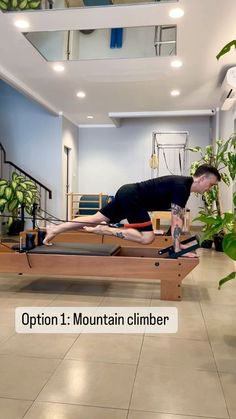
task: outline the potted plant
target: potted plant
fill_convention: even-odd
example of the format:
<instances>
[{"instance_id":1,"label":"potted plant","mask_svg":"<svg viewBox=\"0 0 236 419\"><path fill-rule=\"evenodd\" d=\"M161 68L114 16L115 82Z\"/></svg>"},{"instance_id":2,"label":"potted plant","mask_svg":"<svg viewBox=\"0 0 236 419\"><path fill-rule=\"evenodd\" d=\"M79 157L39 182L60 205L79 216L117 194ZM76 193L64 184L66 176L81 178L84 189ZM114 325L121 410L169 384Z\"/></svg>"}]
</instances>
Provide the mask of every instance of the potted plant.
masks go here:
<instances>
[{"instance_id":1,"label":"potted plant","mask_svg":"<svg viewBox=\"0 0 236 419\"><path fill-rule=\"evenodd\" d=\"M232 231L225 235L223 241L223 250L225 254L229 257L235 262L236 260L236 193L235 191L233 195L234 211L234 215L233 226ZM220 289L223 284L231 280L236 279L236 272L235 270L229 274L225 277L220 280L218 288Z\"/></svg>"},{"instance_id":2,"label":"potted plant","mask_svg":"<svg viewBox=\"0 0 236 419\"><path fill-rule=\"evenodd\" d=\"M39 9L41 4L41 0L0 0L0 10L5 11L17 11L31 9Z\"/></svg>"},{"instance_id":3,"label":"potted plant","mask_svg":"<svg viewBox=\"0 0 236 419\"><path fill-rule=\"evenodd\" d=\"M213 238L215 245L215 249L219 251L223 251L222 243L225 235L233 232L234 222L234 214L231 212L226 212L220 215L216 213L212 215L208 215L202 214L195 218L194 220L200 221L205 224L205 228L203 233L202 240L207 240Z\"/></svg>"},{"instance_id":4,"label":"potted plant","mask_svg":"<svg viewBox=\"0 0 236 419\"><path fill-rule=\"evenodd\" d=\"M192 163L190 171L191 175L193 175L200 164L209 164L217 168L221 175L222 181L229 187L230 182L234 180L236 176L236 156L235 152L236 148L236 135L234 132L226 142L217 139L215 151L212 145L208 145L205 149L199 146L193 148L189 148L190 151L200 153L200 159ZM219 187L215 186L212 190L203 194L202 198L204 206L200 208L200 217L194 219L204 222L204 220L211 220L207 217L212 217L219 216L218 221L220 221L222 215ZM214 232L214 239L217 249L221 247L216 244L218 241L222 242L223 236L222 230ZM213 238L210 233L205 237L205 240L212 240ZM203 241L202 247L212 247L207 242ZM208 231L207 224L204 224L203 231Z\"/></svg>"},{"instance_id":5,"label":"potted plant","mask_svg":"<svg viewBox=\"0 0 236 419\"><path fill-rule=\"evenodd\" d=\"M225 235L223 241L223 249L224 253L228 256L234 261L236 261L236 193L235 191L233 195L234 213L233 227L232 232L231 232ZM229 52L232 46L236 48L236 40L232 40L223 47L220 52L216 55L217 61L223 55ZM236 279L236 274L235 270L219 281L219 288L218 286L219 290L223 284L230 280L235 279ZM233 163L234 167L235 163ZM236 158L235 155L234 158Z\"/></svg>"},{"instance_id":6,"label":"potted plant","mask_svg":"<svg viewBox=\"0 0 236 419\"><path fill-rule=\"evenodd\" d=\"M200 221L203 222L202 220L204 220L216 213L216 211L213 211L210 205L210 208L205 201L205 205L204 207L200 207L199 214L199 216L192 221L194 221L200 217L201 217L201 219ZM212 247L213 241L213 237L210 235L208 235L207 238L201 240L201 246L202 248L211 249ZM205 232L207 228L207 224L205 222L201 232L205 233Z\"/></svg>"},{"instance_id":7,"label":"potted plant","mask_svg":"<svg viewBox=\"0 0 236 419\"><path fill-rule=\"evenodd\" d=\"M27 179L26 177L13 172L10 180L4 179L0 179L0 214L7 210L9 214L7 222L10 234L17 234L24 229L23 221L24 217L23 216L25 210L27 214L32 215L33 206L39 202L39 195L36 184L32 181Z\"/></svg>"}]
</instances>

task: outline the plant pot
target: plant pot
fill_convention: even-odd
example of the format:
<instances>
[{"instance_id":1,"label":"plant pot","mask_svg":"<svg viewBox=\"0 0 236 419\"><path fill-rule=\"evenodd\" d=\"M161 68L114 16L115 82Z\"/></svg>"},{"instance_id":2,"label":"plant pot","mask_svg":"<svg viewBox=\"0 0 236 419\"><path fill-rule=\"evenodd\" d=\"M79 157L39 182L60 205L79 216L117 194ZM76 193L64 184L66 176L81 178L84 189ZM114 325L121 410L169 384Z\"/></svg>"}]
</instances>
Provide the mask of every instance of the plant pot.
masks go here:
<instances>
[{"instance_id":1,"label":"plant pot","mask_svg":"<svg viewBox=\"0 0 236 419\"><path fill-rule=\"evenodd\" d=\"M20 220L15 220L9 227L8 231L8 235L19 235L20 232L24 230L24 222Z\"/></svg>"},{"instance_id":2,"label":"plant pot","mask_svg":"<svg viewBox=\"0 0 236 419\"><path fill-rule=\"evenodd\" d=\"M222 235L217 235L213 237L214 241L214 244L216 252L217 251L223 252L223 248L222 245L224 236Z\"/></svg>"},{"instance_id":3,"label":"plant pot","mask_svg":"<svg viewBox=\"0 0 236 419\"><path fill-rule=\"evenodd\" d=\"M210 249L212 248L213 240L203 240L202 244L201 242L201 247L203 248Z\"/></svg>"}]
</instances>

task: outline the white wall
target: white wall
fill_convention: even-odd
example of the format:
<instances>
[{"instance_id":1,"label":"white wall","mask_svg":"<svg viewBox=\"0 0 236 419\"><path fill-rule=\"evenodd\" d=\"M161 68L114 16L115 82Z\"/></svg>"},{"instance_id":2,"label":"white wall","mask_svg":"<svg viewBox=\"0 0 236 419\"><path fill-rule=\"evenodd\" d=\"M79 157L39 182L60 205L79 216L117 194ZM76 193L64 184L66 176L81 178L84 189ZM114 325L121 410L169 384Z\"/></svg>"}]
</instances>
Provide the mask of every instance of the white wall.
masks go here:
<instances>
[{"instance_id":1,"label":"white wall","mask_svg":"<svg viewBox=\"0 0 236 419\"><path fill-rule=\"evenodd\" d=\"M101 192L113 195L122 184L140 181L151 177L151 170L149 166L149 161L151 153L153 131L189 131L189 145L194 146L198 145L205 146L211 142L211 130L209 117L183 117L179 118L165 118L153 119L155 118L125 120L120 128L79 128L79 164L78 168L79 188L79 193L97 193ZM188 203L193 216L197 215L199 205L201 205L201 199L192 195ZM194 153L189 153L188 162L188 170L192 161L200 157Z\"/></svg>"},{"instance_id":2,"label":"white wall","mask_svg":"<svg viewBox=\"0 0 236 419\"><path fill-rule=\"evenodd\" d=\"M66 216L66 200L65 196L66 190L66 176L67 178L66 169L66 162L64 150L64 146L70 149L69 154L69 192L78 191L78 181L77 177L78 173L78 127L74 125L69 121L63 117L62 126L62 192L64 196L62 204L62 215L64 220Z\"/></svg>"},{"instance_id":3,"label":"white wall","mask_svg":"<svg viewBox=\"0 0 236 419\"><path fill-rule=\"evenodd\" d=\"M38 104L32 101L15 90L2 81L0 81L0 140L3 144L7 153L7 159L13 162L31 175L47 187L52 190L53 199L49 201L48 211L58 217L62 217L62 204L65 197L62 190L62 117L57 117L52 115ZM63 122L64 130L63 142L68 143L73 142L66 133L70 131L69 123Z\"/></svg>"}]
</instances>

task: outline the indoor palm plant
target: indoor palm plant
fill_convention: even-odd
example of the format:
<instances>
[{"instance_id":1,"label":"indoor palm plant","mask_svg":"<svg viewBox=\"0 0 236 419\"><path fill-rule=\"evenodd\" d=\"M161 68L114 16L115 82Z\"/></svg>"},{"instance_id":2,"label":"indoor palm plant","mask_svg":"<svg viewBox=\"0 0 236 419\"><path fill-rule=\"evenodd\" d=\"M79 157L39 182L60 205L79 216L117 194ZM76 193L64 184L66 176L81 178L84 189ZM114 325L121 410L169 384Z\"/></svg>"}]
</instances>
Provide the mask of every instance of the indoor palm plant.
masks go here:
<instances>
[{"instance_id":1,"label":"indoor palm plant","mask_svg":"<svg viewBox=\"0 0 236 419\"><path fill-rule=\"evenodd\" d=\"M23 220L24 217L22 216L25 209L27 214L32 215L34 204L37 204L39 201L39 195L38 190L36 185L33 181L29 180L24 176L20 175L15 172L13 172L10 180L0 178L0 213L7 211L9 214L7 223L10 230L12 229L14 224L19 227L19 230L23 228L22 224L22 220L18 220L20 215Z\"/></svg>"},{"instance_id":2,"label":"indoor palm plant","mask_svg":"<svg viewBox=\"0 0 236 419\"><path fill-rule=\"evenodd\" d=\"M199 220L204 223L206 227L201 240L209 239L207 238L214 236L217 232L218 234L223 233L222 249L226 255L230 257L234 261L236 261L236 192L234 192L233 197L234 213L228 212L224 213L220 215L216 214L212 215L201 215L194 220ZM235 270L219 281L219 289L226 282L233 279L236 279L236 274Z\"/></svg>"},{"instance_id":3,"label":"indoor palm plant","mask_svg":"<svg viewBox=\"0 0 236 419\"><path fill-rule=\"evenodd\" d=\"M236 148L236 135L234 132L226 142L217 139L215 151L212 145L208 145L205 149L199 146L193 148L189 148L190 151L200 153L200 159L193 162L190 171L191 175L193 175L198 167L202 164L209 164L217 168L220 173L222 181L229 187L230 182L235 180L236 176L236 156L235 152ZM222 229L215 229L216 231L211 230L213 234L211 235L206 220L210 221L217 220L219 224L224 223L225 219L222 213L219 189L218 184L209 191L204 193L202 197L203 202L203 206L200 207L199 216L195 219L204 222L203 232L209 231L207 235L205 235L205 240L213 239L213 235L217 238L222 235Z\"/></svg>"},{"instance_id":4,"label":"indoor palm plant","mask_svg":"<svg viewBox=\"0 0 236 419\"><path fill-rule=\"evenodd\" d=\"M235 262L236 260L236 193L235 191L233 195L234 215L232 231L225 235L223 241L223 249L224 253L228 256ZM216 57L219 60L220 57L225 54L229 52L231 48L232 47L236 48L236 40L232 40L223 47ZM219 281L219 290L223 284L228 281L234 279L236 279L236 274L235 270ZM235 159L232 163L231 171L235 171ZM234 152L235 150L235 144L234 146ZM234 155L234 160L235 158L235 153Z\"/></svg>"},{"instance_id":5,"label":"indoor palm plant","mask_svg":"<svg viewBox=\"0 0 236 419\"><path fill-rule=\"evenodd\" d=\"M5 11L23 10L30 9L36 9L40 8L41 2L41 0L0 0L0 10Z\"/></svg>"}]
</instances>

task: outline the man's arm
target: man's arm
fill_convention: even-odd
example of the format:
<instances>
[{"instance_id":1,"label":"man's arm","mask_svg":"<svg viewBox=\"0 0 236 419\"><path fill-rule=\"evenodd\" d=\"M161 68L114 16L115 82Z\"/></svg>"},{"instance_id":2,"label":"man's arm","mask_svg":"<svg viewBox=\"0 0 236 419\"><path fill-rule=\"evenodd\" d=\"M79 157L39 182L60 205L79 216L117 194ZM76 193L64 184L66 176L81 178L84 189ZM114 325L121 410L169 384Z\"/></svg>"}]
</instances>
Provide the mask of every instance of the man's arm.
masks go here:
<instances>
[{"instance_id":1,"label":"man's arm","mask_svg":"<svg viewBox=\"0 0 236 419\"><path fill-rule=\"evenodd\" d=\"M184 208L181 207L176 204L172 203L171 206L171 233L173 240L174 248L175 252L177 252L181 250L180 241L180 236L182 232L184 221Z\"/></svg>"}]
</instances>

